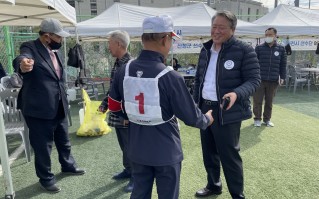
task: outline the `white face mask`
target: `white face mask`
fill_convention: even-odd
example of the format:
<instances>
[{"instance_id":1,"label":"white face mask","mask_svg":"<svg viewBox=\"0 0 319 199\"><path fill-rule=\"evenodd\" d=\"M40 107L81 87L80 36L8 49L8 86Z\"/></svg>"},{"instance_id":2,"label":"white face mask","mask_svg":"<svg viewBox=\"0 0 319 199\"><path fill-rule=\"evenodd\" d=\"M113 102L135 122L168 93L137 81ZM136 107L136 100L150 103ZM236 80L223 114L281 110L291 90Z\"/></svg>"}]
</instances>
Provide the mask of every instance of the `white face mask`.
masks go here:
<instances>
[{"instance_id":1,"label":"white face mask","mask_svg":"<svg viewBox=\"0 0 319 199\"><path fill-rule=\"evenodd\" d=\"M267 43L272 43L274 40L274 38L272 37L267 37L263 40Z\"/></svg>"}]
</instances>

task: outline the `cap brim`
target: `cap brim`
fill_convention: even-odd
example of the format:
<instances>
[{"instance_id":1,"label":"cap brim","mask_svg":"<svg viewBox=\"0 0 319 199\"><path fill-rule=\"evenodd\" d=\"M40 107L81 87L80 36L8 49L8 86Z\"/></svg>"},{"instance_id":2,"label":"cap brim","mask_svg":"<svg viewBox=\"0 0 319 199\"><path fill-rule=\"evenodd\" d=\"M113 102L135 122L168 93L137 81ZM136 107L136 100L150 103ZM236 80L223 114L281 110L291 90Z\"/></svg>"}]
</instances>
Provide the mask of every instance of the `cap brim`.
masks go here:
<instances>
[{"instance_id":1,"label":"cap brim","mask_svg":"<svg viewBox=\"0 0 319 199\"><path fill-rule=\"evenodd\" d=\"M68 37L71 35L67 32L62 30L62 31L55 33L53 34L55 34L62 37Z\"/></svg>"},{"instance_id":2,"label":"cap brim","mask_svg":"<svg viewBox=\"0 0 319 199\"><path fill-rule=\"evenodd\" d=\"M180 35L179 37L175 32L171 32L171 36L175 39L180 39Z\"/></svg>"}]
</instances>

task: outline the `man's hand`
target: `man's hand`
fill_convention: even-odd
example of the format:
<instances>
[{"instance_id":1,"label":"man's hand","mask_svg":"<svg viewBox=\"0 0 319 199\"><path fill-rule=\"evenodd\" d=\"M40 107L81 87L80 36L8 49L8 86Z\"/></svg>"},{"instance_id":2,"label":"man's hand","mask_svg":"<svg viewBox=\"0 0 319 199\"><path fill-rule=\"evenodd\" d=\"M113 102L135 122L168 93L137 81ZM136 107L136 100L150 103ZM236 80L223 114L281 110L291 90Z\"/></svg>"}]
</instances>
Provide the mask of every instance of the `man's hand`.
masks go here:
<instances>
[{"instance_id":1,"label":"man's hand","mask_svg":"<svg viewBox=\"0 0 319 199\"><path fill-rule=\"evenodd\" d=\"M225 94L222 99L224 99L228 97L229 97L230 101L228 107L227 106L226 110L229 110L234 104L237 99L237 94L235 92L231 92L226 94Z\"/></svg>"},{"instance_id":2,"label":"man's hand","mask_svg":"<svg viewBox=\"0 0 319 199\"><path fill-rule=\"evenodd\" d=\"M210 123L209 121L209 126L212 125L212 124L214 120L213 116L212 115L212 110L209 110L205 115L209 117Z\"/></svg>"},{"instance_id":3,"label":"man's hand","mask_svg":"<svg viewBox=\"0 0 319 199\"><path fill-rule=\"evenodd\" d=\"M32 59L27 58L23 58L20 63L20 68L22 73L24 73L29 72L33 70L34 60Z\"/></svg>"},{"instance_id":4,"label":"man's hand","mask_svg":"<svg viewBox=\"0 0 319 199\"><path fill-rule=\"evenodd\" d=\"M108 110L103 106L101 105L99 106L97 111L104 113Z\"/></svg>"},{"instance_id":5,"label":"man's hand","mask_svg":"<svg viewBox=\"0 0 319 199\"><path fill-rule=\"evenodd\" d=\"M129 122L129 120L124 120L123 123L124 126L128 126Z\"/></svg>"}]
</instances>

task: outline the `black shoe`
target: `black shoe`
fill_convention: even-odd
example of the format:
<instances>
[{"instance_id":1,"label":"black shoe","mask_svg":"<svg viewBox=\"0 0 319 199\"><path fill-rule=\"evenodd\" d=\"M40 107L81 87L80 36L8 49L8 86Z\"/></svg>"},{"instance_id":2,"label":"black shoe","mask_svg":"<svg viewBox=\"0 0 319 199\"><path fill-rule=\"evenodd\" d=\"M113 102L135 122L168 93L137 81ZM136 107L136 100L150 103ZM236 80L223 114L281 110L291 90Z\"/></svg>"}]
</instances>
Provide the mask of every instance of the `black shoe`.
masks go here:
<instances>
[{"instance_id":1,"label":"black shoe","mask_svg":"<svg viewBox=\"0 0 319 199\"><path fill-rule=\"evenodd\" d=\"M131 178L131 174L130 173L129 174L125 168L123 171L113 176L112 179L118 180L123 179Z\"/></svg>"},{"instance_id":2,"label":"black shoe","mask_svg":"<svg viewBox=\"0 0 319 199\"><path fill-rule=\"evenodd\" d=\"M132 192L134 187L134 182L132 177L129 182L125 188L125 192Z\"/></svg>"},{"instance_id":3,"label":"black shoe","mask_svg":"<svg viewBox=\"0 0 319 199\"><path fill-rule=\"evenodd\" d=\"M57 193L61 191L61 188L59 187L55 184L49 186L45 186L40 183L41 188L46 191L52 193Z\"/></svg>"},{"instance_id":4,"label":"black shoe","mask_svg":"<svg viewBox=\"0 0 319 199\"><path fill-rule=\"evenodd\" d=\"M206 197L212 195L219 195L223 192L220 190L210 190L206 188L204 188L199 190L198 190L195 195L197 197Z\"/></svg>"},{"instance_id":5,"label":"black shoe","mask_svg":"<svg viewBox=\"0 0 319 199\"><path fill-rule=\"evenodd\" d=\"M82 175L86 173L87 172L83 169L77 168L73 168L75 169L69 170L62 169L62 173L64 174L73 175Z\"/></svg>"}]
</instances>

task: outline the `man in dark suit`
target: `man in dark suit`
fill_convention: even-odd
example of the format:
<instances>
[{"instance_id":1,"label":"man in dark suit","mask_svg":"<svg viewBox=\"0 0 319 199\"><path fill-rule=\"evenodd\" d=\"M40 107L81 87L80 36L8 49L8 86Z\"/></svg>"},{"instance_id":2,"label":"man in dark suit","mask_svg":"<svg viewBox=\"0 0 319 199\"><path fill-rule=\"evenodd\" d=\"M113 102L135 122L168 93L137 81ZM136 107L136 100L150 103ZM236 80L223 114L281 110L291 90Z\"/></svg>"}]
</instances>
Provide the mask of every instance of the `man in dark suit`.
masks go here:
<instances>
[{"instance_id":1,"label":"man in dark suit","mask_svg":"<svg viewBox=\"0 0 319 199\"><path fill-rule=\"evenodd\" d=\"M45 190L52 193L59 192L61 189L56 185L56 181L54 175L51 171L51 161L50 156L54 140L58 153L62 173L77 175L81 175L86 172L82 169L77 168L76 163L71 153L71 146L68 135L68 126L66 114L68 109L68 103L65 88L65 81L62 63L58 50L61 46L62 39L70 34L64 32L61 24L58 20L50 18L43 20L40 26L39 37L37 40L30 41L23 43L20 47L20 54L17 59L20 64L19 72L23 77L23 86L19 92L18 101L18 107L22 112L29 129L30 143L34 150L36 174L39 178L40 185Z\"/></svg>"}]
</instances>

